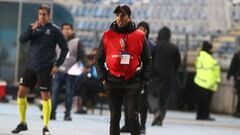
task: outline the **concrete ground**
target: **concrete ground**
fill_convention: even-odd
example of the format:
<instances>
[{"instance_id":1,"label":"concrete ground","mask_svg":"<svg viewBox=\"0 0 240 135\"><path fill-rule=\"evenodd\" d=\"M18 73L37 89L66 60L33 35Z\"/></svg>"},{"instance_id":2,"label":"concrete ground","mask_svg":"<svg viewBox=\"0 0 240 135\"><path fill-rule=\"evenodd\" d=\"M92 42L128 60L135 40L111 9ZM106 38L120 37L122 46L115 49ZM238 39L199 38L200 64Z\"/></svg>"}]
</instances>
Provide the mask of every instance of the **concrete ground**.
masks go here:
<instances>
[{"instance_id":1,"label":"concrete ground","mask_svg":"<svg viewBox=\"0 0 240 135\"><path fill-rule=\"evenodd\" d=\"M147 131L147 135L240 135L240 120L227 115L211 115L217 120L213 122L203 121L195 121L195 113L178 112L174 111L169 111L167 114L166 119L162 127L151 127L151 121L153 120L153 116L150 113L146 125ZM102 116L99 115L99 110L95 110L95 114L80 115L72 113L73 121L69 122L63 121L63 115L64 109L62 106L58 108L57 119L56 121L50 121L50 125L49 128L52 135L108 135L109 121L109 111L105 110ZM8 104L0 104L0 135L12 135L11 130L16 127L19 121L18 112L18 108L16 102L12 102ZM27 116L27 121L29 130L20 134L23 135L42 135L42 121L40 118L41 113L36 105L29 105ZM120 124L123 125L123 119ZM123 135L129 135L127 134L120 134Z\"/></svg>"}]
</instances>

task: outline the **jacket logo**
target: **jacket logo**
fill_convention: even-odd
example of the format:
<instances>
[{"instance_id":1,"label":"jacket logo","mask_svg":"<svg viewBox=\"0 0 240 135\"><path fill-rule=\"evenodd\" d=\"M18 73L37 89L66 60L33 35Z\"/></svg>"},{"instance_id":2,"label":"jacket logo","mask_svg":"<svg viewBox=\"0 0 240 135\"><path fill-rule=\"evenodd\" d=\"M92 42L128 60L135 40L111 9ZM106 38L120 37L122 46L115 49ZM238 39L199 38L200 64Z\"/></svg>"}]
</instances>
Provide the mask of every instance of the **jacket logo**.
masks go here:
<instances>
[{"instance_id":1,"label":"jacket logo","mask_svg":"<svg viewBox=\"0 0 240 135\"><path fill-rule=\"evenodd\" d=\"M45 33L48 35L50 34L50 29L47 29Z\"/></svg>"},{"instance_id":2,"label":"jacket logo","mask_svg":"<svg viewBox=\"0 0 240 135\"><path fill-rule=\"evenodd\" d=\"M119 42L120 42L120 48L121 46L120 51L124 51L125 49L126 43L126 39L122 38L121 38Z\"/></svg>"},{"instance_id":3,"label":"jacket logo","mask_svg":"<svg viewBox=\"0 0 240 135\"><path fill-rule=\"evenodd\" d=\"M23 78L21 76L20 81L20 83L23 83Z\"/></svg>"}]
</instances>

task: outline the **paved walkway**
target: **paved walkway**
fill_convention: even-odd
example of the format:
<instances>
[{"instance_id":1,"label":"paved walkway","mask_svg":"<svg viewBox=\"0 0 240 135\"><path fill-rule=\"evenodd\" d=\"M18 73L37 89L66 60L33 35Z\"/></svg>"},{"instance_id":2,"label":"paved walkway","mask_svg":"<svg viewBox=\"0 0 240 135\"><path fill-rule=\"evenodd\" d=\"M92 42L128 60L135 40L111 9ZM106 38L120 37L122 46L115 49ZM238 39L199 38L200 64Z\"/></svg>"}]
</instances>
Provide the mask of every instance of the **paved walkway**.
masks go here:
<instances>
[{"instance_id":1,"label":"paved walkway","mask_svg":"<svg viewBox=\"0 0 240 135\"><path fill-rule=\"evenodd\" d=\"M147 121L147 135L240 135L240 119L236 119L230 116L224 115L212 115L217 120L213 122L203 121L198 121L194 120L196 114L192 113L169 111L166 118L164 125L161 127L153 127L150 125L153 118L150 114ZM79 115L73 114L73 122L67 122L63 121L63 114L64 110L62 106L58 109L57 120L55 121L51 121L49 126L52 135L108 135L109 119L109 112L105 110L103 116L100 116L98 110L95 111L95 114ZM18 115L18 111L16 103L6 104L0 104L0 135L11 135L11 131L18 123L19 119ZM42 129L42 121L40 118L41 113L37 106L31 104L28 109L27 115L27 119L29 130L25 132L21 133L21 135L41 135ZM123 135L129 135L127 134L120 134ZM123 123L121 120L121 126Z\"/></svg>"}]
</instances>

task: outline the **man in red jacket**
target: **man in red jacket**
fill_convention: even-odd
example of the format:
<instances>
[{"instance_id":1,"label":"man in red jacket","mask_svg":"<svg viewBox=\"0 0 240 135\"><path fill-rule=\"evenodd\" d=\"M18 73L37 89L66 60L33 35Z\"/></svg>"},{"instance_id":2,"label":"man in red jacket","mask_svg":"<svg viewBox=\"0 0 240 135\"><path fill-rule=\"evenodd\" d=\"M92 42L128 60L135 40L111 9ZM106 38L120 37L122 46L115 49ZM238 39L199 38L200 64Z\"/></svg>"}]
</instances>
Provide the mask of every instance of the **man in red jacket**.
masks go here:
<instances>
[{"instance_id":1,"label":"man in red jacket","mask_svg":"<svg viewBox=\"0 0 240 135\"><path fill-rule=\"evenodd\" d=\"M109 98L110 116L111 114L110 123L110 135L120 135L119 128L119 123L121 116L121 108L123 97L124 96L126 97L128 102L127 105L128 118L131 135L140 135L140 131L138 115L138 97L143 86L145 81L150 77L152 64L152 59L151 54L149 49L143 32L137 30L135 25L131 18L131 12L130 8L126 5L118 5L114 11L115 15L115 20L112 24L109 30L105 32L100 43L96 61L96 66L99 78L103 83L108 94Z\"/></svg>"}]
</instances>

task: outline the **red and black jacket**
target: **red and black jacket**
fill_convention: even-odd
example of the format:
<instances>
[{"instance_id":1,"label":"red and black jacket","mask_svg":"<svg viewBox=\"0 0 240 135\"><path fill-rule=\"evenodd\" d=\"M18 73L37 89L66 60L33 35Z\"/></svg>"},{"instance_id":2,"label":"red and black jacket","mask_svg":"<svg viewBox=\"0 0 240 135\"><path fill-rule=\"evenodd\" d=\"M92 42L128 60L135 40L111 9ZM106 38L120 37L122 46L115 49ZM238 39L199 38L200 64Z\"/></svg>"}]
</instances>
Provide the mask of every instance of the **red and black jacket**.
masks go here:
<instances>
[{"instance_id":1,"label":"red and black jacket","mask_svg":"<svg viewBox=\"0 0 240 135\"><path fill-rule=\"evenodd\" d=\"M126 26L120 29L114 21L109 30L105 32L100 43L98 52L97 57L96 66L98 75L101 81L102 80L106 80L110 82L117 83L120 81L131 82L131 80L135 81L137 80L142 81L146 80L150 77L152 65L152 59L151 54L148 47L147 42L145 38L143 33L137 30L134 24L135 23L130 23ZM124 65L120 64L120 40L123 36L127 37L127 46L125 51L130 54L131 58L130 63L129 65ZM141 65L141 70L137 70ZM105 63L106 61L106 65L105 67Z\"/></svg>"}]
</instances>

